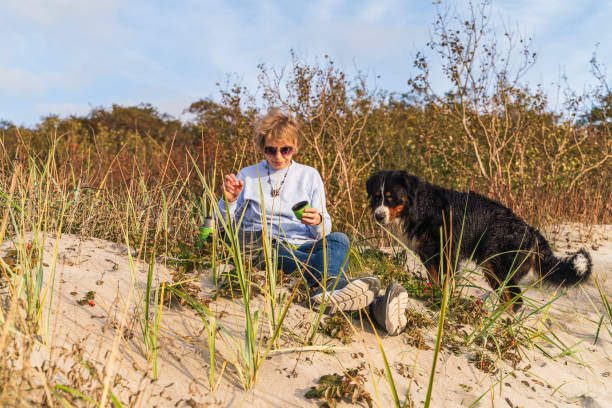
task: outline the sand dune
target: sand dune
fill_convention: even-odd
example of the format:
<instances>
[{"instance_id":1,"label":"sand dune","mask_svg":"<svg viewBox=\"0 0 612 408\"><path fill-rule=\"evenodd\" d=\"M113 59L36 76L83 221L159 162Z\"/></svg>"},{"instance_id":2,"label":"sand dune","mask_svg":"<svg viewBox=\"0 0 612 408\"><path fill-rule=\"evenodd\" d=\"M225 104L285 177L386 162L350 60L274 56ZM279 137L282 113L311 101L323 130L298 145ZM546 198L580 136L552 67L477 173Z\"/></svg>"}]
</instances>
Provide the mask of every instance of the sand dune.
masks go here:
<instances>
[{"instance_id":1,"label":"sand dune","mask_svg":"<svg viewBox=\"0 0 612 408\"><path fill-rule=\"evenodd\" d=\"M30 358L35 367L51 359L67 369L74 365L75 347L102 372L114 369L119 379L113 389L118 398L130 407L186 407L225 406L290 407L319 406L322 401L306 399L304 395L322 375L357 368L365 379L364 387L372 396L375 406L391 407L393 402L376 336L367 322L353 334L353 341L346 345L320 334L315 344L333 348L333 352L305 351L304 346L287 333L280 337L279 351L273 351L263 364L254 390L244 391L233 367L231 335L242 335L243 317L241 302L220 297L208 305L227 332L219 332L217 341L219 360L217 374L221 371L224 359L227 363L214 393L209 391L209 356L202 322L192 309L171 307L163 310L159 342L159 379L152 381L151 362L146 358L139 321L134 314L135 306L144 301L138 298L146 286L148 264L136 261L132 269L126 247L97 239L65 235L59 239L52 300L46 297L43 343ZM473 360L474 350L445 348L440 352L433 392L433 407L469 406L484 394L476 406L523 407L612 407L612 337L604 326L594 342L603 307L597 289L592 281L570 290L553 303L547 313L541 312L529 319L528 327L548 329L573 352L563 355L560 349L542 340L535 341L539 347L524 348L525 355L515 368L508 362L496 361L497 374L491 374L477 368ZM401 400L409 390L415 406L423 406L434 351L417 349L407 344L409 334L403 333L396 337L382 337ZM612 226L598 226L586 229L573 224L550 228L547 235L555 237L553 245L560 254L586 245L594 260L594 278L599 280L608 296L612 296ZM299 336L307 331L314 314L303 305L293 304L284 325ZM51 277L56 237L52 235L47 237L44 249L45 285ZM554 287L536 285L527 296L545 303L556 292ZM214 291L209 272L194 277L204 299ZM171 279L172 271L161 262L155 265L155 285ZM435 325L425 331L425 344L433 347L436 331ZM253 307L266 308L260 294L253 299ZM116 335L126 309L123 336L120 340ZM57 382L70 385L70 377L57 373ZM96 292L92 301L77 303L91 291ZM109 357L117 340L116 363ZM7 250L11 244L5 243L2 249ZM612 329L612 322L606 321L607 327ZM413 307L423 307L415 301ZM434 320L436 312L429 312Z\"/></svg>"}]
</instances>

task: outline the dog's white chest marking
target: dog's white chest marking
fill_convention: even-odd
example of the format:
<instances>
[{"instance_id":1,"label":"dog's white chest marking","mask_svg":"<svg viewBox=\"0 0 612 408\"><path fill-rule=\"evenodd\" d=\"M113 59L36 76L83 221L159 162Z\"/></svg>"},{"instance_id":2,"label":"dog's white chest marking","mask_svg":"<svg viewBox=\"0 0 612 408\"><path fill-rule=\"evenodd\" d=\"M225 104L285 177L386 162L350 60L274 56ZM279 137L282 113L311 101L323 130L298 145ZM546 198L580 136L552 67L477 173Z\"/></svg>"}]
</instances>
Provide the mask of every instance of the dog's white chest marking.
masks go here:
<instances>
[{"instance_id":1,"label":"dog's white chest marking","mask_svg":"<svg viewBox=\"0 0 612 408\"><path fill-rule=\"evenodd\" d=\"M419 244L418 240L414 238L410 238L406 236L404 223L398 220L398 222L391 222L391 229L394 235L399 238L404 245L409 249L414 252L418 251Z\"/></svg>"},{"instance_id":2,"label":"dog's white chest marking","mask_svg":"<svg viewBox=\"0 0 612 408\"><path fill-rule=\"evenodd\" d=\"M419 247L419 242L415 237L409 238L406 235L404 222L399 217L392 220L388 225L390 233L394 236L400 241L411 251L416 253Z\"/></svg>"}]
</instances>

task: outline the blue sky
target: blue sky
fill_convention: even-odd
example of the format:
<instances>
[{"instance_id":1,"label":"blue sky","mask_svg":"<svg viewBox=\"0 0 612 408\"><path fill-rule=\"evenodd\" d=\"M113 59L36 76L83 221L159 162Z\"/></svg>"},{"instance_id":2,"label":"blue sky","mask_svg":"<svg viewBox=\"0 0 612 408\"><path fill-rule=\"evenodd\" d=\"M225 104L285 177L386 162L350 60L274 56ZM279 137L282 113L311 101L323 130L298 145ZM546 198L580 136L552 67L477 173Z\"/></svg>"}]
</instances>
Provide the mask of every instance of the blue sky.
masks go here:
<instances>
[{"instance_id":1,"label":"blue sky","mask_svg":"<svg viewBox=\"0 0 612 408\"><path fill-rule=\"evenodd\" d=\"M411 64L417 50L424 49L429 37L435 12L432 2L424 0L330 1L287 2L263 0L252 1L58 0L0 0L0 118L31 127L47 114L86 114L92 107L109 106L114 103L129 105L147 102L178 118L189 104L201 98L218 98L217 82L225 83L229 75L255 93L259 63L278 68L291 64L290 50L294 49L301 59L312 62L327 54L344 70L353 75L358 69L369 76L372 86L394 92L407 92L406 81L414 71ZM513 30L533 38L533 50L538 53L538 62L525 79L531 84L541 83L553 93L552 84L565 74L572 88L579 92L596 84L589 70L589 61L599 42L598 59L609 67L612 60L612 1L574 0L493 0L491 14L496 24L504 23ZM466 1L455 0L445 2L460 12L465 9Z\"/></svg>"}]
</instances>

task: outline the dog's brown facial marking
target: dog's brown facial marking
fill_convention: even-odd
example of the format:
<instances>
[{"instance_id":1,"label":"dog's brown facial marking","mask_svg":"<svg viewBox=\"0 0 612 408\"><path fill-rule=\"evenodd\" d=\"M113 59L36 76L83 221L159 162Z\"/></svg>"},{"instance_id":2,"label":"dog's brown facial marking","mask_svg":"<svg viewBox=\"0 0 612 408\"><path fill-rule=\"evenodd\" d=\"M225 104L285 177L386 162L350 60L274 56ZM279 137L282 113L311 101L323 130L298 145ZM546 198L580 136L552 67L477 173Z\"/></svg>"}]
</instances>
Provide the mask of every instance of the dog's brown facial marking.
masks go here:
<instances>
[{"instance_id":1,"label":"dog's brown facial marking","mask_svg":"<svg viewBox=\"0 0 612 408\"><path fill-rule=\"evenodd\" d=\"M370 178L366 184L366 189L371 200L370 205L376 222L386 225L392 222L395 224L399 222L401 224L403 211L410 206L407 198L406 187L401 172L393 171L381 171Z\"/></svg>"},{"instance_id":2,"label":"dog's brown facial marking","mask_svg":"<svg viewBox=\"0 0 612 408\"><path fill-rule=\"evenodd\" d=\"M389 222L393 221L395 219L400 215L404 208L404 204L400 204L394 207L389 207Z\"/></svg>"},{"instance_id":3,"label":"dog's brown facial marking","mask_svg":"<svg viewBox=\"0 0 612 408\"><path fill-rule=\"evenodd\" d=\"M404 209L406 202L406 198L399 196L396 191L384 191L382 187L381 190L373 193L372 207L375 219L382 224L388 224L395 220L399 220L400 215Z\"/></svg>"}]
</instances>

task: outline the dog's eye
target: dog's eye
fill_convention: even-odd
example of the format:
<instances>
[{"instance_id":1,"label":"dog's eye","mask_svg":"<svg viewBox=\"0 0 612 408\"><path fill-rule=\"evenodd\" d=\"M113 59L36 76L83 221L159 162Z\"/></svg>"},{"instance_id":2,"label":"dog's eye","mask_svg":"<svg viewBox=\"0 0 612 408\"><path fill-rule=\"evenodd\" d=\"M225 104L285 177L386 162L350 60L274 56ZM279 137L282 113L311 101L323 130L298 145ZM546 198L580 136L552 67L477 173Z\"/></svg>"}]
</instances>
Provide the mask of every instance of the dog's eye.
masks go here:
<instances>
[{"instance_id":1,"label":"dog's eye","mask_svg":"<svg viewBox=\"0 0 612 408\"><path fill-rule=\"evenodd\" d=\"M380 195L380 192L376 192L375 195L377 197L381 196Z\"/></svg>"}]
</instances>

